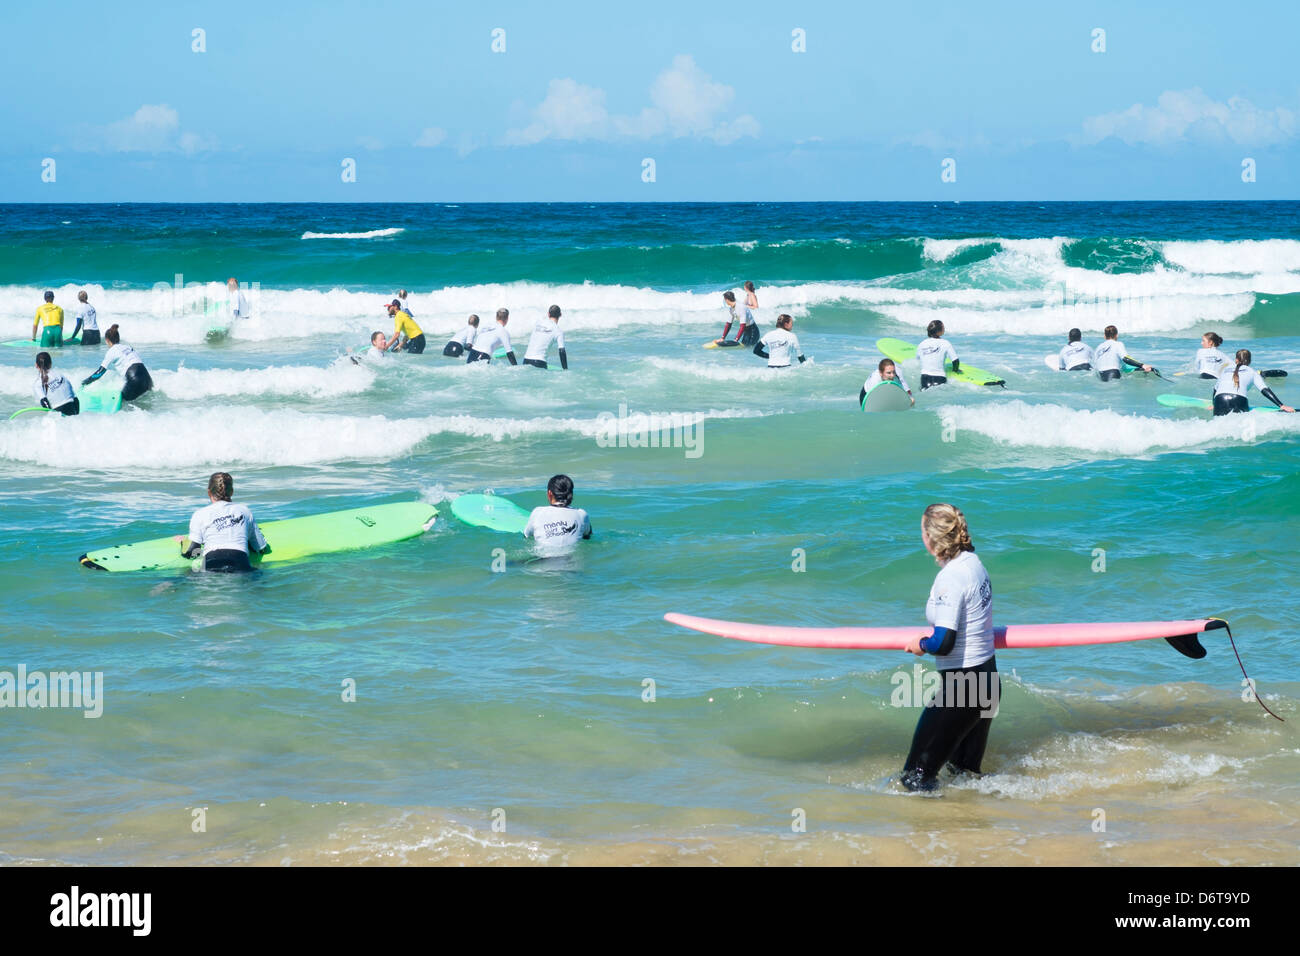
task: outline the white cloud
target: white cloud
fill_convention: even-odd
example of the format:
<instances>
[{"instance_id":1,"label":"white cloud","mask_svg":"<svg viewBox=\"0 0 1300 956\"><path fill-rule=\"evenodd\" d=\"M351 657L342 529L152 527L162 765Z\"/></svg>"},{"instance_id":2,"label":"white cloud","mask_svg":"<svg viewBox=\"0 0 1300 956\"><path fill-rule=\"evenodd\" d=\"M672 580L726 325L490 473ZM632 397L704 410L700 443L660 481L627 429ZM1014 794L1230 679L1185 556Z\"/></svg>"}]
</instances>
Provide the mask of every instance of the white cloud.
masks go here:
<instances>
[{"instance_id":1,"label":"white cloud","mask_svg":"<svg viewBox=\"0 0 1300 956\"><path fill-rule=\"evenodd\" d=\"M648 139L659 136L703 138L724 145L744 136L756 137L760 129L758 121L749 113L729 119L722 118L734 98L733 88L716 82L696 65L690 56L678 55L670 66L656 77L650 88L651 104L634 116L610 114L605 105L606 93L599 88L583 85L570 78L551 80L545 99L532 112L529 125L508 131L504 140L511 144L532 144L546 139L569 140L609 140L617 138Z\"/></svg>"},{"instance_id":2,"label":"white cloud","mask_svg":"<svg viewBox=\"0 0 1300 956\"><path fill-rule=\"evenodd\" d=\"M1227 141L1248 146L1266 146L1294 138L1299 128L1296 113L1281 107L1272 110L1260 109L1242 97L1231 97L1225 103L1212 99L1199 88L1166 92L1159 95L1155 106L1136 104L1125 110L1084 119L1082 141L1091 144L1114 136L1127 144L1169 145L1186 140L1221 142Z\"/></svg>"},{"instance_id":3,"label":"white cloud","mask_svg":"<svg viewBox=\"0 0 1300 956\"><path fill-rule=\"evenodd\" d=\"M181 132L178 111L165 104L145 104L129 117L109 124L94 132L88 139L106 149L121 152L166 152L178 150L189 154L216 147L213 140L192 132Z\"/></svg>"},{"instance_id":4,"label":"white cloud","mask_svg":"<svg viewBox=\"0 0 1300 956\"><path fill-rule=\"evenodd\" d=\"M428 127L423 130L413 145L417 147L430 148L436 147L443 143L447 135L444 129L437 127Z\"/></svg>"}]
</instances>

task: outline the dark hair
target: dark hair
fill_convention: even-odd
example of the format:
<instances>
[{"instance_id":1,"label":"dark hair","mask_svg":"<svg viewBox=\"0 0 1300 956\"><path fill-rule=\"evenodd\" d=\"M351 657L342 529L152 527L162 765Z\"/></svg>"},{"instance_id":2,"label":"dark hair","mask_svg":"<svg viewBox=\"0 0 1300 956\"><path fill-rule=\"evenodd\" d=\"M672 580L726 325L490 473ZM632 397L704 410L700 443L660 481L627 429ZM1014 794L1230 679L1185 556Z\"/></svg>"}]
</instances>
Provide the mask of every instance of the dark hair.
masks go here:
<instances>
[{"instance_id":1,"label":"dark hair","mask_svg":"<svg viewBox=\"0 0 1300 956\"><path fill-rule=\"evenodd\" d=\"M883 372L887 366L896 366L896 363L892 360L884 357L878 364L877 373L883 373Z\"/></svg>"},{"instance_id":2,"label":"dark hair","mask_svg":"<svg viewBox=\"0 0 1300 956\"><path fill-rule=\"evenodd\" d=\"M119 326L115 322L104 334L104 339L113 344L120 344L120 339Z\"/></svg>"},{"instance_id":3,"label":"dark hair","mask_svg":"<svg viewBox=\"0 0 1300 956\"><path fill-rule=\"evenodd\" d=\"M1104 335L1105 339L1113 339L1118 337L1118 330L1116 326L1112 325L1107 325L1104 330Z\"/></svg>"},{"instance_id":4,"label":"dark hair","mask_svg":"<svg viewBox=\"0 0 1300 956\"><path fill-rule=\"evenodd\" d=\"M231 501L234 488L233 478L229 473L217 472L210 476L207 488L209 495L219 500Z\"/></svg>"},{"instance_id":5,"label":"dark hair","mask_svg":"<svg viewBox=\"0 0 1300 956\"><path fill-rule=\"evenodd\" d=\"M41 351L36 357L35 362L36 366L40 371L43 391L48 395L48 372L52 366L52 360L50 354L45 351Z\"/></svg>"},{"instance_id":6,"label":"dark hair","mask_svg":"<svg viewBox=\"0 0 1300 956\"><path fill-rule=\"evenodd\" d=\"M373 345L378 337L384 334L382 331L373 331L370 337L370 341L372 345Z\"/></svg>"},{"instance_id":7,"label":"dark hair","mask_svg":"<svg viewBox=\"0 0 1300 956\"><path fill-rule=\"evenodd\" d=\"M570 505L573 497L574 483L570 477L563 474L553 476L548 483L547 490L554 499L557 505L566 507Z\"/></svg>"},{"instance_id":8,"label":"dark hair","mask_svg":"<svg viewBox=\"0 0 1300 956\"><path fill-rule=\"evenodd\" d=\"M751 292L755 292L755 288L752 281L746 281L744 284L744 290Z\"/></svg>"},{"instance_id":9,"label":"dark hair","mask_svg":"<svg viewBox=\"0 0 1300 956\"><path fill-rule=\"evenodd\" d=\"M54 298L54 294L53 291L44 291L44 300L48 302L52 302Z\"/></svg>"},{"instance_id":10,"label":"dark hair","mask_svg":"<svg viewBox=\"0 0 1300 956\"><path fill-rule=\"evenodd\" d=\"M507 308L499 308L496 313L496 320L500 322L503 321L508 320L509 312Z\"/></svg>"},{"instance_id":11,"label":"dark hair","mask_svg":"<svg viewBox=\"0 0 1300 956\"><path fill-rule=\"evenodd\" d=\"M394 307L401 308L402 304L400 300L395 297L390 304Z\"/></svg>"},{"instance_id":12,"label":"dark hair","mask_svg":"<svg viewBox=\"0 0 1300 956\"><path fill-rule=\"evenodd\" d=\"M477 327L479 324L479 316L476 314L471 314L468 318L468 323L470 326Z\"/></svg>"},{"instance_id":13,"label":"dark hair","mask_svg":"<svg viewBox=\"0 0 1300 956\"><path fill-rule=\"evenodd\" d=\"M1239 371L1242 366L1249 366L1253 356L1249 350L1244 348L1237 351L1235 356L1237 364L1234 370L1233 380L1234 388L1239 387Z\"/></svg>"},{"instance_id":14,"label":"dark hair","mask_svg":"<svg viewBox=\"0 0 1300 956\"><path fill-rule=\"evenodd\" d=\"M730 291L725 291L723 294L724 301L735 302L735 297L734 292Z\"/></svg>"},{"instance_id":15,"label":"dark hair","mask_svg":"<svg viewBox=\"0 0 1300 956\"><path fill-rule=\"evenodd\" d=\"M1068 334L1068 343L1073 343L1081 340L1081 330L1078 328L1072 328Z\"/></svg>"},{"instance_id":16,"label":"dark hair","mask_svg":"<svg viewBox=\"0 0 1300 956\"><path fill-rule=\"evenodd\" d=\"M1204 334L1206 338L1211 340L1216 348L1222 345L1223 341L1222 337L1213 332L1208 332Z\"/></svg>"},{"instance_id":17,"label":"dark hair","mask_svg":"<svg viewBox=\"0 0 1300 956\"><path fill-rule=\"evenodd\" d=\"M85 290L81 290L77 295L78 301L84 302L88 302L88 295Z\"/></svg>"},{"instance_id":18,"label":"dark hair","mask_svg":"<svg viewBox=\"0 0 1300 956\"><path fill-rule=\"evenodd\" d=\"M930 322L927 326L927 337L939 337L944 333L945 329L944 323L940 320L936 319Z\"/></svg>"},{"instance_id":19,"label":"dark hair","mask_svg":"<svg viewBox=\"0 0 1300 956\"><path fill-rule=\"evenodd\" d=\"M778 315L776 322L777 327L789 330L793 322L793 317L785 313Z\"/></svg>"},{"instance_id":20,"label":"dark hair","mask_svg":"<svg viewBox=\"0 0 1300 956\"><path fill-rule=\"evenodd\" d=\"M548 316L553 319L557 319L561 317L561 308L557 305L553 305L549 307Z\"/></svg>"}]
</instances>

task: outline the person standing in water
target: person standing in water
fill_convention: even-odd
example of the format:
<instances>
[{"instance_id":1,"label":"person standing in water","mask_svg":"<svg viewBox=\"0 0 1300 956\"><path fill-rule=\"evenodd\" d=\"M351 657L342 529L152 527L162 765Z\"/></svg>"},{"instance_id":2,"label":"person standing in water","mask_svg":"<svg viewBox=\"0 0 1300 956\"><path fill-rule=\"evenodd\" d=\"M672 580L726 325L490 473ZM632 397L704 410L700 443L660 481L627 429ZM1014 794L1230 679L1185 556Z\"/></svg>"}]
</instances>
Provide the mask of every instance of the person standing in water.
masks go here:
<instances>
[{"instance_id":1,"label":"person standing in water","mask_svg":"<svg viewBox=\"0 0 1300 956\"><path fill-rule=\"evenodd\" d=\"M407 304L408 290L402 289L397 292L397 297L401 309L407 312L407 314L413 317L413 313Z\"/></svg>"},{"instance_id":2,"label":"person standing in water","mask_svg":"<svg viewBox=\"0 0 1300 956\"><path fill-rule=\"evenodd\" d=\"M1150 372L1154 370L1151 365L1142 363L1129 357L1123 344L1118 339L1117 326L1111 325L1104 328L1104 340L1094 351L1094 366L1103 382L1121 378L1121 363L1138 368L1145 372Z\"/></svg>"},{"instance_id":3,"label":"person standing in water","mask_svg":"<svg viewBox=\"0 0 1300 956\"><path fill-rule=\"evenodd\" d=\"M124 376L125 381L121 394L122 402L133 401L153 388L153 382L139 355L131 346L121 343L118 324L113 324L104 334L104 339L111 345L97 370L81 382L82 386L86 386L102 377L109 367L116 365Z\"/></svg>"},{"instance_id":4,"label":"person standing in water","mask_svg":"<svg viewBox=\"0 0 1300 956\"><path fill-rule=\"evenodd\" d=\"M569 476L561 474L551 478L547 487L548 506L541 506L533 510L522 533L526 537L532 537L539 546L548 549L566 548L591 537L593 532L586 510L571 508L575 484Z\"/></svg>"},{"instance_id":5,"label":"person standing in water","mask_svg":"<svg viewBox=\"0 0 1300 956\"><path fill-rule=\"evenodd\" d=\"M1232 363L1220 350L1223 340L1217 333L1207 332L1202 336L1200 346L1197 351L1194 360L1194 369L1200 378L1217 380L1223 366Z\"/></svg>"},{"instance_id":6,"label":"person standing in water","mask_svg":"<svg viewBox=\"0 0 1300 956\"><path fill-rule=\"evenodd\" d=\"M549 307L547 318L538 320L530 338L522 364L543 369L548 368L547 355L552 341L558 346L558 356L563 370L568 369L564 335L558 324L561 316L561 308L557 305Z\"/></svg>"},{"instance_id":7,"label":"person standing in water","mask_svg":"<svg viewBox=\"0 0 1300 956\"><path fill-rule=\"evenodd\" d=\"M1293 413L1295 409L1282 403L1260 374L1249 366L1253 356L1247 348L1236 352L1236 366L1231 369L1224 367L1216 379L1213 400L1213 412L1216 417L1250 410L1246 392L1252 386L1282 411L1288 413Z\"/></svg>"},{"instance_id":8,"label":"person standing in water","mask_svg":"<svg viewBox=\"0 0 1300 956\"><path fill-rule=\"evenodd\" d=\"M753 352L761 358L768 359L768 369L791 367L791 356L797 356L798 362L802 365L806 360L801 351L798 339L792 331L793 319L789 314L780 314L777 319L776 328L765 335L754 345Z\"/></svg>"},{"instance_id":9,"label":"person standing in water","mask_svg":"<svg viewBox=\"0 0 1300 956\"><path fill-rule=\"evenodd\" d=\"M33 388L34 397L42 408L58 412L65 416L79 415L80 403L71 384L63 374L52 373L52 359L49 352L43 351L36 356L35 363L38 373Z\"/></svg>"},{"instance_id":10,"label":"person standing in water","mask_svg":"<svg viewBox=\"0 0 1300 956\"><path fill-rule=\"evenodd\" d=\"M912 393L893 360L887 358L880 361L876 370L866 380L860 392L858 401L860 406L870 391L877 385L883 382L890 381L896 382L907 394L912 405L916 403Z\"/></svg>"},{"instance_id":11,"label":"person standing in water","mask_svg":"<svg viewBox=\"0 0 1300 956\"><path fill-rule=\"evenodd\" d=\"M518 364L506 327L509 317L508 309L500 308L496 314L496 326L479 331L470 349L466 360L467 364L478 361L491 361L493 353L498 347L506 349L506 357L512 366Z\"/></svg>"},{"instance_id":12,"label":"person standing in water","mask_svg":"<svg viewBox=\"0 0 1300 956\"><path fill-rule=\"evenodd\" d=\"M1072 328L1068 334L1067 345L1062 348L1058 355L1058 369L1069 371L1092 370L1093 350L1081 341L1082 337L1080 328Z\"/></svg>"},{"instance_id":13,"label":"person standing in water","mask_svg":"<svg viewBox=\"0 0 1300 956\"><path fill-rule=\"evenodd\" d=\"M759 322L759 304L754 283L751 281L746 281L743 286L746 300L745 304L746 308L750 313L756 328Z\"/></svg>"},{"instance_id":14,"label":"person standing in water","mask_svg":"<svg viewBox=\"0 0 1300 956\"><path fill-rule=\"evenodd\" d=\"M62 334L64 315L62 308L54 304L54 291L45 291L42 304L36 310L31 338L34 342L37 338L37 331L41 330L40 347L45 348L61 348L63 344Z\"/></svg>"},{"instance_id":15,"label":"person standing in water","mask_svg":"<svg viewBox=\"0 0 1300 956\"><path fill-rule=\"evenodd\" d=\"M97 314L95 309L88 301L88 294L84 289L78 292L78 305L75 317L75 327L70 339L76 339L80 333L80 343L84 346L92 346L99 345L101 340L97 322Z\"/></svg>"},{"instance_id":16,"label":"person standing in water","mask_svg":"<svg viewBox=\"0 0 1300 956\"><path fill-rule=\"evenodd\" d=\"M477 334L480 320L476 314L471 314L468 318L466 327L446 344L443 351L443 356L458 357L471 347Z\"/></svg>"},{"instance_id":17,"label":"person standing in water","mask_svg":"<svg viewBox=\"0 0 1300 956\"><path fill-rule=\"evenodd\" d=\"M758 329L750 310L745 306L738 306L734 292L728 291L723 293L724 305L729 311L729 315L720 338L713 343L719 347L752 346L758 339ZM735 322L739 323L736 339L728 341L727 336Z\"/></svg>"},{"instance_id":18,"label":"person standing in water","mask_svg":"<svg viewBox=\"0 0 1300 956\"><path fill-rule=\"evenodd\" d=\"M247 319L251 315L249 306L238 281L235 277L229 277L226 285L228 293L227 307L232 318L237 319Z\"/></svg>"},{"instance_id":19,"label":"person standing in water","mask_svg":"<svg viewBox=\"0 0 1300 956\"><path fill-rule=\"evenodd\" d=\"M957 354L952 344L944 339L945 327L942 320L931 320L927 327L927 338L917 346L917 353L921 367L920 386L922 390L935 386L945 384L947 380L946 362L951 360L953 373L960 372L960 365Z\"/></svg>"},{"instance_id":20,"label":"person standing in water","mask_svg":"<svg viewBox=\"0 0 1300 956\"><path fill-rule=\"evenodd\" d=\"M909 641L906 650L914 655L935 654L936 666L943 679L934 698L925 702L899 782L910 791L935 789L939 772L946 765L955 772L980 773L990 727L1001 692L994 651L993 599L989 575L975 553L964 514L952 504L940 503L927 506L921 521L922 543L940 566L926 605L927 620L935 627L931 635L918 635Z\"/></svg>"},{"instance_id":21,"label":"person standing in water","mask_svg":"<svg viewBox=\"0 0 1300 956\"><path fill-rule=\"evenodd\" d=\"M188 539L176 535L183 557L191 559L203 554L203 570L213 572L248 572L253 570L249 553L266 554L270 550L248 506L232 504L234 486L231 474L219 472L210 476L207 489L210 504L196 511L191 519Z\"/></svg>"},{"instance_id":22,"label":"person standing in water","mask_svg":"<svg viewBox=\"0 0 1300 956\"><path fill-rule=\"evenodd\" d=\"M397 299L393 299L386 307L388 314L395 322L395 331L389 343L389 350L395 351L402 350L412 354L422 354L426 345L425 335L420 327Z\"/></svg>"}]
</instances>

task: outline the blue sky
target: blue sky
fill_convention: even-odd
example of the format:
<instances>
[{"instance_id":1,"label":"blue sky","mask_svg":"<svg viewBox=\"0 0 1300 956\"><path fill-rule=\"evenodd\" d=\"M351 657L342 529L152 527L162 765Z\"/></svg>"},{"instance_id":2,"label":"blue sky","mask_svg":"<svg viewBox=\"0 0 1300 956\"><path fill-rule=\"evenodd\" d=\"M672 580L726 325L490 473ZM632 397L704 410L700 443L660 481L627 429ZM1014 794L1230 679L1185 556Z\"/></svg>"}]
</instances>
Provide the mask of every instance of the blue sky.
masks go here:
<instances>
[{"instance_id":1,"label":"blue sky","mask_svg":"<svg viewBox=\"0 0 1300 956\"><path fill-rule=\"evenodd\" d=\"M1299 197L1300 82L1293 70L1300 4L1106 3L1061 5L1026 2L881 4L835 3L442 3L375 0L360 4L239 2L171 4L54 2L6 9L0 44L1 201L425 201L1277 199ZM356 162L356 182L341 181L343 159ZM955 159L956 182L940 180L945 158ZM205 30L206 53L192 51L194 28ZM1242 182L1242 161L1255 161L1256 182ZM42 161L54 159L55 182L42 182ZM806 52L791 51L795 28L806 34ZM1094 52L1093 29L1105 29L1105 52ZM655 182L641 180L646 158L654 159ZM504 29L505 52L492 52L496 28Z\"/></svg>"}]
</instances>

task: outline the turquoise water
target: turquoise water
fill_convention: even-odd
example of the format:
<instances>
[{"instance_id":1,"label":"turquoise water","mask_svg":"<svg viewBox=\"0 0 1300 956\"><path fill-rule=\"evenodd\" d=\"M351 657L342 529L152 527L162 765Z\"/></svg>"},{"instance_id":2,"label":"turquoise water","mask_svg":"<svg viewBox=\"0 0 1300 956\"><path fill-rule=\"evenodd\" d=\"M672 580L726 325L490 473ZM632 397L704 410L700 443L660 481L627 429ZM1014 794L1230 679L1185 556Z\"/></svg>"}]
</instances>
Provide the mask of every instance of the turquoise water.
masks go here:
<instances>
[{"instance_id":1,"label":"turquoise water","mask_svg":"<svg viewBox=\"0 0 1300 956\"><path fill-rule=\"evenodd\" d=\"M1299 756L1294 542L1300 531L1298 421L1279 415L1217 420L1155 403L1161 392L1206 393L1181 372L1207 328L1255 351L1255 366L1300 371L1300 235L1295 204L827 205L782 206L0 206L0 338L24 338L44 287L70 312L79 288L143 355L158 389L117 416L0 421L0 670L103 672L103 717L56 709L0 710L6 795L0 802L0 861L211 862L1294 862ZM666 625L665 611L805 625L921 623L935 567L918 540L919 512L936 499L962 506L993 582L999 623L1225 617L1278 723L1242 697L1241 672L1223 636L1207 636L1208 658L1192 662L1162 643L1000 653L1005 691L981 780L952 781L938 800L905 796L893 785L918 714L890 706L891 676L913 667L907 655L768 648L725 641ZM262 521L417 496L441 510L433 530L412 543L271 568L248 579L90 573L75 558L92 548L182 532L217 468ZM952 385L921 395L910 413L863 416L855 400L883 335L919 341L930 318L942 317L963 359L1007 378L1006 390ZM487 489L533 508L555 472L571 474L597 534L569 560L537 561L523 541L456 524L449 499ZM571 372L464 365L436 354L468 314L508 306L519 353L533 321L553 302L563 306ZM771 374L755 356L701 349L722 327L721 291L755 281L764 325L788 311L811 363ZM1170 375L1110 384L1049 371L1042 362L1077 324L1091 343L1113 322L1131 353ZM373 369L344 357L389 322L379 305L403 285L432 348ZM607 422L622 414L690 415L694 447L607 447ZM231 273L250 284L255 317L211 343L203 310ZM32 348L0 348L0 397L13 408L29 406ZM103 353L67 347L54 362L79 381ZM1106 833L1091 830L1096 807L1109 814ZM206 807L206 831L193 832L193 809Z\"/></svg>"}]
</instances>

